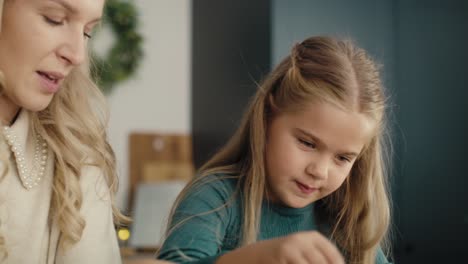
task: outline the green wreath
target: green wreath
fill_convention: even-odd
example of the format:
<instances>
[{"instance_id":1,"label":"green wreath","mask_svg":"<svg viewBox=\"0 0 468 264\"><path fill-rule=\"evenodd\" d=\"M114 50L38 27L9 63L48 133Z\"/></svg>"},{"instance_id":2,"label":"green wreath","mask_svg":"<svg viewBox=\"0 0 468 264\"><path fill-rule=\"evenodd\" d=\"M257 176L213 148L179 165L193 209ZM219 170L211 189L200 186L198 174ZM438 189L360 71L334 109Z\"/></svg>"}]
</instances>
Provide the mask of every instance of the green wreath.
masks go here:
<instances>
[{"instance_id":1,"label":"green wreath","mask_svg":"<svg viewBox=\"0 0 468 264\"><path fill-rule=\"evenodd\" d=\"M104 93L110 93L117 83L127 79L135 72L139 65L143 54L142 47L142 37L136 30L138 23L138 16L137 11L132 2L120 0L108 0L104 9L103 20L105 24L109 24L113 33L116 37L115 45L108 51L104 59L93 53L93 58L92 71L94 79Z\"/></svg>"}]
</instances>

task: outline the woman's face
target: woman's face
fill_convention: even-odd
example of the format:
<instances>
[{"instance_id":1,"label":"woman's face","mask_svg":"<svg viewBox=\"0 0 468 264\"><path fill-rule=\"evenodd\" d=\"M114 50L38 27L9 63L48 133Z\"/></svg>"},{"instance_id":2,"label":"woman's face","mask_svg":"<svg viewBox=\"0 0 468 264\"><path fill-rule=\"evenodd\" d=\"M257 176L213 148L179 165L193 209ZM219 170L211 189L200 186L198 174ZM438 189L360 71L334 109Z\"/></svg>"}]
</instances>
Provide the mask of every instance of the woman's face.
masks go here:
<instances>
[{"instance_id":1,"label":"woman's face","mask_svg":"<svg viewBox=\"0 0 468 264\"><path fill-rule=\"evenodd\" d=\"M4 76L4 90L0 98L0 106L10 106L9 110L23 108L33 111L40 111L47 107L69 73L83 62L87 55L86 49L88 40L94 26L99 22L102 15L104 0L5 0L4 4L0 40L0 70Z\"/></svg>"}]
</instances>

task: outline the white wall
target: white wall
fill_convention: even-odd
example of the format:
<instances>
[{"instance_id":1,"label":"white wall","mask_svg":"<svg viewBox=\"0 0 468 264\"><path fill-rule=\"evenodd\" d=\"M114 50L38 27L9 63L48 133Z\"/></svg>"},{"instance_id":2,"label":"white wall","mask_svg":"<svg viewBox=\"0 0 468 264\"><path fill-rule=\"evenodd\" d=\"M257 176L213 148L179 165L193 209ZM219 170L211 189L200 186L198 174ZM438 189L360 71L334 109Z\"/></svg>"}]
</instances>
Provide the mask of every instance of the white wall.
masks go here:
<instances>
[{"instance_id":1,"label":"white wall","mask_svg":"<svg viewBox=\"0 0 468 264\"><path fill-rule=\"evenodd\" d=\"M190 87L191 79L190 75L191 41L191 1L185 0L134 0L135 4L139 10L140 18L140 26L139 30L143 36L144 59L136 75L130 80L118 85L108 97L110 108L109 140L116 154L120 179L120 186L117 201L119 207L123 209L127 204L129 172L128 155L128 136L132 131L190 133ZM107 40L112 36L106 36Z\"/></svg>"}]
</instances>

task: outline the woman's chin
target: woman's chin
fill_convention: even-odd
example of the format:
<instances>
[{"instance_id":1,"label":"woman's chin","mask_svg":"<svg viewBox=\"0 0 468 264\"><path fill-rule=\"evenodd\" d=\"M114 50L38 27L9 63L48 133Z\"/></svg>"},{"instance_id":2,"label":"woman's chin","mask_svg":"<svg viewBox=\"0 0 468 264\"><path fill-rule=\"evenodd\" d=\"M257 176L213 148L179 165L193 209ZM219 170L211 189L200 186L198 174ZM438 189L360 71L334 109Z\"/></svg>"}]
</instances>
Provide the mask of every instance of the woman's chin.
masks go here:
<instances>
[{"instance_id":1,"label":"woman's chin","mask_svg":"<svg viewBox=\"0 0 468 264\"><path fill-rule=\"evenodd\" d=\"M26 103L21 107L29 111L34 112L38 112L42 111L47 108L50 104L52 100L53 96L40 96L43 98L35 98L35 100Z\"/></svg>"}]
</instances>

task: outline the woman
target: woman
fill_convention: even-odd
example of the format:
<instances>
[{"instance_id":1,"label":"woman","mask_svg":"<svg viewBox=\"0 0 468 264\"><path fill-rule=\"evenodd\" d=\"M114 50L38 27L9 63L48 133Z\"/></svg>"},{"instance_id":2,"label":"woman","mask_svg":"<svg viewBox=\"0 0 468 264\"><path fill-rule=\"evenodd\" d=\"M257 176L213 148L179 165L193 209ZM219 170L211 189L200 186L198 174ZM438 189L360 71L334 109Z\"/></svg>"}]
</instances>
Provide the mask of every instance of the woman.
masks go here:
<instances>
[{"instance_id":1,"label":"woman","mask_svg":"<svg viewBox=\"0 0 468 264\"><path fill-rule=\"evenodd\" d=\"M0 41L0 122L2 126L0 134L0 263L121 263L114 227L114 223L127 219L115 208L114 197L117 187L114 154L106 139L105 127L107 120L104 97L90 78L87 51L88 42L93 28L100 22L105 0L0 0L1 28Z\"/></svg>"}]
</instances>

